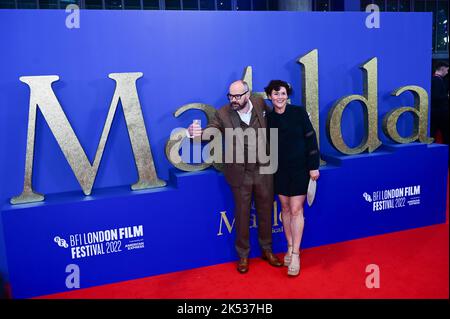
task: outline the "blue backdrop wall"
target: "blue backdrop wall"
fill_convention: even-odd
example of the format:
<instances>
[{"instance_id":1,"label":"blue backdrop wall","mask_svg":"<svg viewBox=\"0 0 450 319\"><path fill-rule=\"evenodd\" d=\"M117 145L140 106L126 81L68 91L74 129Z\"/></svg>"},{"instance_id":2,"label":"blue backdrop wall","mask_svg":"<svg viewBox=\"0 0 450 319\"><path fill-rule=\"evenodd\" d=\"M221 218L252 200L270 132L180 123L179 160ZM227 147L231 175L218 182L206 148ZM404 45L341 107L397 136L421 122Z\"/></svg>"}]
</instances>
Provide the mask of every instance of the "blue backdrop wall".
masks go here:
<instances>
[{"instance_id":1,"label":"blue backdrop wall","mask_svg":"<svg viewBox=\"0 0 450 319\"><path fill-rule=\"evenodd\" d=\"M447 147L421 144L393 145L383 134L381 128L382 117L393 108L413 105L413 95L390 96L393 90L406 85L417 85L429 91L431 59L431 13L382 13L378 29L366 28L367 13L229 12L103 11L81 11L80 29L68 29L65 24L67 15L64 11L4 10L0 13L0 28L4 45L0 51L0 195L5 243L0 244L2 273L8 273L15 297L27 297L68 290L66 265L77 264L81 273L81 288L102 284L229 261L236 258L233 247L233 230L227 228L226 221L233 225L233 204L231 194L220 173L213 170L195 173L183 173L175 170L165 157L164 146L173 128L186 126L195 118L207 119L197 111L191 111L176 119L172 113L183 104L197 102L209 104L217 108L225 103L229 82L241 78L245 66L253 66L253 91L260 91L272 79L285 79L293 85L294 92L291 98L294 104L301 104L301 69L297 59L314 49L319 50L320 148L327 165L323 167L316 204L306 211L306 225L303 248L441 222L445 221L445 194L447 167ZM89 158L94 157L115 87L108 74L119 72L143 72L144 76L136 83L158 175L168 182L168 187L131 193L128 187L138 179L122 111L118 108L91 197L85 197L49 128L38 111L33 184L37 191L48 195L45 203L11 206L7 200L21 192L23 182L30 88L19 80L19 76L58 75L61 79L53 85L54 91ZM378 87L379 137L384 144L375 153L344 157L330 145L325 132L326 117L333 103L345 95L363 93L363 75L359 66L373 57L378 57ZM79 245L69 239L90 237L94 231L116 230L122 235L134 233L135 237L125 236L103 242L104 254L77 258L72 253ZM363 135L362 110L358 103L352 103L344 113L343 133L349 146L358 145ZM376 210L374 193L397 188L407 192L410 186L418 192L404 193L391 209ZM274 218L274 250L279 251L285 249L281 222ZM412 132L412 117L406 114L399 120L398 129L404 136ZM180 256L163 266L155 262L173 251L176 246ZM59 246L54 237L65 238L69 247ZM252 257L259 252L254 240ZM123 232L128 227L136 232Z\"/></svg>"}]
</instances>

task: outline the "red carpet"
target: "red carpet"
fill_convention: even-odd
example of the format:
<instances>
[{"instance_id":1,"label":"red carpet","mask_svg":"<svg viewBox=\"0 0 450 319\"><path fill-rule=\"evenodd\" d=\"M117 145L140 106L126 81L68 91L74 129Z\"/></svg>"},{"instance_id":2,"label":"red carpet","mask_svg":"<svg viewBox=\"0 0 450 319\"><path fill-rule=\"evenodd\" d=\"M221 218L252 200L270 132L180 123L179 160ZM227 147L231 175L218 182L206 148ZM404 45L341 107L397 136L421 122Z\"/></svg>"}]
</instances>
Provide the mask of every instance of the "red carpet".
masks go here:
<instances>
[{"instance_id":1,"label":"red carpet","mask_svg":"<svg viewBox=\"0 0 450 319\"><path fill-rule=\"evenodd\" d=\"M259 258L251 259L249 273L242 275L236 272L234 263L229 263L102 286L46 296L40 298L137 298L208 299L249 298L253 299L342 298L449 298L449 228L447 207L447 223L371 237L303 250L301 254L302 266L300 276L296 278L287 278L286 267L276 268L270 266ZM366 284L366 266L370 264L377 264L380 270L380 288L367 289Z\"/></svg>"},{"instance_id":2,"label":"red carpet","mask_svg":"<svg viewBox=\"0 0 450 319\"><path fill-rule=\"evenodd\" d=\"M302 261L302 271L298 278L287 278L285 268L273 268L259 258L251 260L249 273L242 275L237 273L234 263L230 263L113 284L52 295L43 298L196 298L204 299L217 298L272 298L414 298L449 298L449 227L448 223L335 244L303 250L301 257ZM378 264L380 271L380 288L367 289L365 285L366 274L365 269L368 264Z\"/></svg>"}]
</instances>

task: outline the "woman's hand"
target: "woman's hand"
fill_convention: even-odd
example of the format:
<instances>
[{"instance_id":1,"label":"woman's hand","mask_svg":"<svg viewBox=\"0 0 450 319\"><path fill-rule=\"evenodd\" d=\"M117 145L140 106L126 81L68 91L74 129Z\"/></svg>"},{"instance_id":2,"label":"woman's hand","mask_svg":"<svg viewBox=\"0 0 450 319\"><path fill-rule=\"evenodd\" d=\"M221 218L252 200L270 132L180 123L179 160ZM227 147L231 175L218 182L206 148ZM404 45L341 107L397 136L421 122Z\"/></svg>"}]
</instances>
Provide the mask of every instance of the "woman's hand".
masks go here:
<instances>
[{"instance_id":1,"label":"woman's hand","mask_svg":"<svg viewBox=\"0 0 450 319\"><path fill-rule=\"evenodd\" d=\"M319 170L311 170L309 171L310 177L313 181L316 181L319 177L320 175Z\"/></svg>"}]
</instances>

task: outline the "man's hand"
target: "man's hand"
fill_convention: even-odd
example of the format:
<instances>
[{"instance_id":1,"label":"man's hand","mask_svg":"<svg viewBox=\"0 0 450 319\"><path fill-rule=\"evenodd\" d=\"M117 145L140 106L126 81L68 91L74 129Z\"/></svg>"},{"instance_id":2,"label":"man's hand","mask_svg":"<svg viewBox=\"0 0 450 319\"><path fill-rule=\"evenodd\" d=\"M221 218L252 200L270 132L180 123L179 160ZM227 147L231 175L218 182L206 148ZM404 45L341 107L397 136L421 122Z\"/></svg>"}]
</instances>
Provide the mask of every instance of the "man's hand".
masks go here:
<instances>
[{"instance_id":1,"label":"man's hand","mask_svg":"<svg viewBox=\"0 0 450 319\"><path fill-rule=\"evenodd\" d=\"M316 181L319 177L320 175L319 170L311 170L309 171L310 177L313 181Z\"/></svg>"},{"instance_id":2,"label":"man's hand","mask_svg":"<svg viewBox=\"0 0 450 319\"><path fill-rule=\"evenodd\" d=\"M193 138L198 137L202 135L202 130L201 126L196 123L193 123L188 127L188 131L189 137Z\"/></svg>"}]
</instances>

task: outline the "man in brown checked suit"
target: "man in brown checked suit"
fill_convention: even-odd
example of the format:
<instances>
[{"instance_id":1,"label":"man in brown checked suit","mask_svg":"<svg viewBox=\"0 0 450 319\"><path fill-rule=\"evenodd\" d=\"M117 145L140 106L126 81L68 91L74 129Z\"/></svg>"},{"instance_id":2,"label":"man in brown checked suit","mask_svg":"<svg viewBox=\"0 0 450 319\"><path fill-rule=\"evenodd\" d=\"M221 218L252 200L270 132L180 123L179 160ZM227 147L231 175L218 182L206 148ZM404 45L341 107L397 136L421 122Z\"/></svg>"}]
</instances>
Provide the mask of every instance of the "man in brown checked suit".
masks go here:
<instances>
[{"instance_id":1,"label":"man in brown checked suit","mask_svg":"<svg viewBox=\"0 0 450 319\"><path fill-rule=\"evenodd\" d=\"M248 254L250 250L249 237L249 230L251 201L253 195L257 213L258 227L258 238L262 251L262 259L267 260L270 265L278 267L282 266L281 262L272 252L272 229L271 216L274 197L273 190L273 174L262 174L260 170L262 162L256 149L266 143L265 136L258 134L258 129L266 129L265 113L270 110L262 98L252 97L247 83L241 80L231 83L227 97L231 102L217 110L215 117L208 126L219 130L226 135L226 131L230 129L241 129L245 136L247 130L253 130L257 135L256 141L249 138L233 138L228 142L233 144L233 158L231 162L225 161L224 170L224 175L233 192L235 207L236 240L235 247L240 258L236 269L241 273L246 273L249 268ZM201 136L202 130L200 126L193 124L188 129L190 137ZM239 156L244 157L242 162L235 160ZM251 153L256 154L256 160L252 160Z\"/></svg>"}]
</instances>

